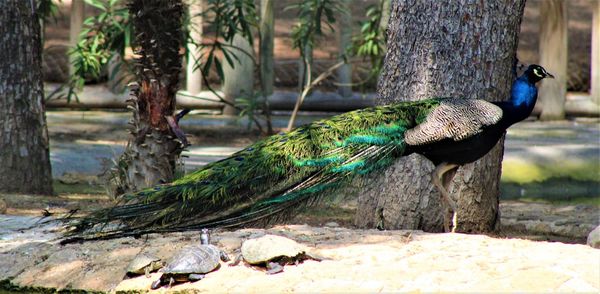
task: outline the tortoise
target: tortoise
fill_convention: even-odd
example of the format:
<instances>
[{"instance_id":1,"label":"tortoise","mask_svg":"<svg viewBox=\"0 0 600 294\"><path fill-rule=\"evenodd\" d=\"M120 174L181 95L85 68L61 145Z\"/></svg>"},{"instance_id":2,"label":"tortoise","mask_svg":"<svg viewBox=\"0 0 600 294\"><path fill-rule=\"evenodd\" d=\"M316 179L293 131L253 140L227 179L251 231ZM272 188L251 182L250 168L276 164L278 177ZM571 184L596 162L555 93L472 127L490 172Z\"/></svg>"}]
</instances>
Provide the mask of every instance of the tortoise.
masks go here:
<instances>
[{"instance_id":1,"label":"tortoise","mask_svg":"<svg viewBox=\"0 0 600 294\"><path fill-rule=\"evenodd\" d=\"M230 266L235 266L242 260L250 265L262 267L266 267L266 274L274 274L282 272L286 264L297 264L309 259L319 261L324 258L310 252L306 246L302 245L291 239L275 235L267 235L258 238L246 240L242 245L241 249L241 253Z\"/></svg>"},{"instance_id":2,"label":"tortoise","mask_svg":"<svg viewBox=\"0 0 600 294\"><path fill-rule=\"evenodd\" d=\"M190 245L183 248L173 256L167 264L162 270L162 276L151 284L151 289L157 289L166 284L170 286L177 282L197 281L203 279L205 274L214 271L220 267L220 261L229 261L227 254L216 246L209 244L208 230L203 229L201 236L201 244Z\"/></svg>"},{"instance_id":3,"label":"tortoise","mask_svg":"<svg viewBox=\"0 0 600 294\"><path fill-rule=\"evenodd\" d=\"M132 276L144 274L147 278L151 272L158 270L164 266L164 262L162 262L160 258L149 254L143 253L137 255L129 264L126 271L126 276Z\"/></svg>"}]
</instances>

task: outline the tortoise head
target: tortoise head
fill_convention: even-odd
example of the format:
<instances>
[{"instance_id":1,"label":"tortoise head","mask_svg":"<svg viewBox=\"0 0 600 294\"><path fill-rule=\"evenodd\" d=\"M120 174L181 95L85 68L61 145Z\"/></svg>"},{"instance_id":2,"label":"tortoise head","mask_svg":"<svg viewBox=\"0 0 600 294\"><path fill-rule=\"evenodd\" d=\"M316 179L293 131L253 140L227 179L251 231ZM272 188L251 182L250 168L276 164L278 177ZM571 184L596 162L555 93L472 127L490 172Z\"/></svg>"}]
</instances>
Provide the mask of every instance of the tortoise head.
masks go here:
<instances>
[{"instance_id":1,"label":"tortoise head","mask_svg":"<svg viewBox=\"0 0 600 294\"><path fill-rule=\"evenodd\" d=\"M200 240L202 245L209 245L210 243L209 237L209 233L208 229L205 228L201 230Z\"/></svg>"}]
</instances>

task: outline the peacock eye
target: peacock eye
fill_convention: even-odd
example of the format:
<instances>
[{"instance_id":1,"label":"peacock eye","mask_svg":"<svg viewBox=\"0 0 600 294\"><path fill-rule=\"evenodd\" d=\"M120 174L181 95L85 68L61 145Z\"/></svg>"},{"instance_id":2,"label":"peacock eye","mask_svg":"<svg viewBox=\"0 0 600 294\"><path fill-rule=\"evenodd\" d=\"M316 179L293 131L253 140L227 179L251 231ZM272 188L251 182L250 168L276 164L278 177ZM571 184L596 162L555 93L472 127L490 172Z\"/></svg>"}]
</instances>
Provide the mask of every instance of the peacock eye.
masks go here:
<instances>
[{"instance_id":1,"label":"peacock eye","mask_svg":"<svg viewBox=\"0 0 600 294\"><path fill-rule=\"evenodd\" d=\"M545 77L542 75L544 74L540 74L537 68L534 68L533 71L535 75L541 78Z\"/></svg>"}]
</instances>

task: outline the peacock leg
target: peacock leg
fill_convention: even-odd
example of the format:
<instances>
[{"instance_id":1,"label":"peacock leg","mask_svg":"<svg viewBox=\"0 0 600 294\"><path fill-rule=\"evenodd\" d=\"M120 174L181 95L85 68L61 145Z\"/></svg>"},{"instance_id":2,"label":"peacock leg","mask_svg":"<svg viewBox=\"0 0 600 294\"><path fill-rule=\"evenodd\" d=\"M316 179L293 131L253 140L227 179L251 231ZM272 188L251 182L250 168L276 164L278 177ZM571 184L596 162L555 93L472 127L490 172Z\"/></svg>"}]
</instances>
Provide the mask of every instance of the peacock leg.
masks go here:
<instances>
[{"instance_id":1,"label":"peacock leg","mask_svg":"<svg viewBox=\"0 0 600 294\"><path fill-rule=\"evenodd\" d=\"M456 203L451 198L448 192L448 188L456 172L458 165L443 162L437 166L432 174L432 182L440 192L443 201L444 227L445 232L454 232L455 230L457 216L456 215ZM450 224L451 220L449 214L452 213L452 221L453 227L450 231Z\"/></svg>"}]
</instances>

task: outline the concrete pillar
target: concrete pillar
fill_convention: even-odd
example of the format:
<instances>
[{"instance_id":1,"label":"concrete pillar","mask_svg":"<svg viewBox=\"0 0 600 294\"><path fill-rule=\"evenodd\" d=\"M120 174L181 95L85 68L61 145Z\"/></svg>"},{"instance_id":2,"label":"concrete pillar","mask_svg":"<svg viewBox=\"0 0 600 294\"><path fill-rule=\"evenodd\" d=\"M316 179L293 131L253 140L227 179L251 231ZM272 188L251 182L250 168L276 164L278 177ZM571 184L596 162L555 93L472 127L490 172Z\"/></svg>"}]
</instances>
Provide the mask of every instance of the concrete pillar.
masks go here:
<instances>
[{"instance_id":1,"label":"concrete pillar","mask_svg":"<svg viewBox=\"0 0 600 294\"><path fill-rule=\"evenodd\" d=\"M339 20L339 32L340 34L339 51L340 57L346 53L346 49L352 44L352 14L350 8L351 0L343 0L342 3L344 10L348 13L340 13ZM352 68L351 64L345 64L337 70L337 82L341 84L338 88L338 93L343 97L352 97Z\"/></svg>"},{"instance_id":2,"label":"concrete pillar","mask_svg":"<svg viewBox=\"0 0 600 294\"><path fill-rule=\"evenodd\" d=\"M567 31L567 1L563 0L546 0L540 2L540 41L539 45L540 63L545 69L554 75L557 79L546 79L542 81L539 90L539 97L542 103L542 107L540 119L545 120L552 120L563 119L565 115L564 105L565 105L567 81L568 76L567 71L568 42Z\"/></svg>"},{"instance_id":3,"label":"concrete pillar","mask_svg":"<svg viewBox=\"0 0 600 294\"><path fill-rule=\"evenodd\" d=\"M387 29L390 18L391 10L391 0L383 0L381 10L382 8L382 15L379 27L381 31L386 32L387 32Z\"/></svg>"},{"instance_id":4,"label":"concrete pillar","mask_svg":"<svg viewBox=\"0 0 600 294\"><path fill-rule=\"evenodd\" d=\"M196 45L192 44L188 44L189 51L186 69L186 90L193 95L200 93L202 89L202 84L203 80L201 71L200 69L194 70L196 64L196 60L200 59L201 55ZM199 15L202 11L202 1L197 0L195 1L190 1L189 6L189 14L191 18L190 29L190 36L196 44L200 44L202 41L203 27L202 29L203 17Z\"/></svg>"},{"instance_id":5,"label":"concrete pillar","mask_svg":"<svg viewBox=\"0 0 600 294\"><path fill-rule=\"evenodd\" d=\"M593 11L592 34L592 47L591 62L591 88L590 90L592 99L596 104L600 105L600 0L596 0L593 4Z\"/></svg>"},{"instance_id":6,"label":"concrete pillar","mask_svg":"<svg viewBox=\"0 0 600 294\"><path fill-rule=\"evenodd\" d=\"M261 0L261 7L260 5L261 12L260 29L261 33L260 48L260 72L262 85L262 89L264 92L265 97L267 97L273 93L274 81L274 14L273 10L274 0Z\"/></svg>"},{"instance_id":7,"label":"concrete pillar","mask_svg":"<svg viewBox=\"0 0 600 294\"><path fill-rule=\"evenodd\" d=\"M232 42L233 48L240 48L243 52L237 49L230 48L231 53L238 57L239 61L235 60L232 68L224 57L222 62L224 75L223 89L224 99L232 103L235 103L235 99L243 95L251 95L254 87L254 63L252 59L248 54L253 55L253 48L245 38L240 35L235 35ZM238 112L232 107L228 105L224 107L223 114L230 115L236 114Z\"/></svg>"},{"instance_id":8,"label":"concrete pillar","mask_svg":"<svg viewBox=\"0 0 600 294\"><path fill-rule=\"evenodd\" d=\"M78 42L79 35L82 30L83 23L85 16L85 12L84 10L85 6L85 2L82 0L72 0L71 4L70 21L70 32L69 37L70 43L70 47L75 47ZM69 59L69 75L73 75L74 69L72 63L74 58L70 56Z\"/></svg>"}]
</instances>

